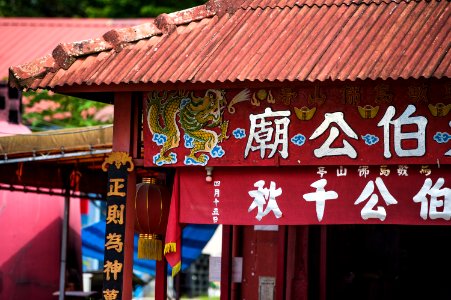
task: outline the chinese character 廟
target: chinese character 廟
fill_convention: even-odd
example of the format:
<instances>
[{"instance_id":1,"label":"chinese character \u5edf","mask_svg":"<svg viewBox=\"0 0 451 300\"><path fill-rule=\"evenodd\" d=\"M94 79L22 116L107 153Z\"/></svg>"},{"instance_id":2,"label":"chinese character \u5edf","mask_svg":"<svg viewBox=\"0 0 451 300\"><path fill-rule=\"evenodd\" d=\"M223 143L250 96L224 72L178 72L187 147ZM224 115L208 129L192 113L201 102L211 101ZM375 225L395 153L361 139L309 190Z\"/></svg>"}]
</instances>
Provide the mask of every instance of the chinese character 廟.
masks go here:
<instances>
[{"instance_id":1,"label":"chinese character \u5edf","mask_svg":"<svg viewBox=\"0 0 451 300\"><path fill-rule=\"evenodd\" d=\"M277 150L283 158L288 158L288 126L290 122L289 116L291 115L291 111L277 111L273 112L270 108L266 108L264 113L255 115L250 114L250 120L251 124L249 136L246 147L244 157L246 158L250 151L260 150L260 157L264 158L266 154L266 150L270 150L268 157L269 158L273 157ZM268 119L271 118L276 118L270 122Z\"/></svg>"}]
</instances>

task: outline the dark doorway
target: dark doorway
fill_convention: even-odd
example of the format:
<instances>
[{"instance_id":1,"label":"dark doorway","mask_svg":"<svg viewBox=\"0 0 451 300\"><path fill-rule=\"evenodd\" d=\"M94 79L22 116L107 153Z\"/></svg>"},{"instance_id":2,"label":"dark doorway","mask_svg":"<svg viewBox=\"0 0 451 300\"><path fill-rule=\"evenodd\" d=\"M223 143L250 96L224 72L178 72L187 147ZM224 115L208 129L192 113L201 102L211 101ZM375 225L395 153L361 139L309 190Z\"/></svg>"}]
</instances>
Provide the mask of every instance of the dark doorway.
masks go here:
<instances>
[{"instance_id":1,"label":"dark doorway","mask_svg":"<svg viewBox=\"0 0 451 300\"><path fill-rule=\"evenodd\" d=\"M431 226L362 225L343 225L341 226L328 226L327 235L327 299L333 300L350 299L368 300L413 299L451 299L451 275L449 271L451 266L451 227Z\"/></svg>"}]
</instances>

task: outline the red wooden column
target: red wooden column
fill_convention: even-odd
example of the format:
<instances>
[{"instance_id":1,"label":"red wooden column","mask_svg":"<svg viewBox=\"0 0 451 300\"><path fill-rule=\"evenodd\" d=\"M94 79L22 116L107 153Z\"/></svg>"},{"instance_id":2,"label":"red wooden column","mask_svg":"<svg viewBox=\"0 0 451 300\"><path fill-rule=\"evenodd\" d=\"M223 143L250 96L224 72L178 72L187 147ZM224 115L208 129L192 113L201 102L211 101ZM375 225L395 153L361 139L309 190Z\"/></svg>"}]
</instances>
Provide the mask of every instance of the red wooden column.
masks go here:
<instances>
[{"instance_id":1,"label":"red wooden column","mask_svg":"<svg viewBox=\"0 0 451 300\"><path fill-rule=\"evenodd\" d=\"M220 299L223 300L231 300L231 288L232 282L231 284L232 272L232 253L233 231L233 226L229 225L223 225L222 243L221 266L221 279L220 290L221 294Z\"/></svg>"},{"instance_id":2,"label":"red wooden column","mask_svg":"<svg viewBox=\"0 0 451 300\"><path fill-rule=\"evenodd\" d=\"M286 300L286 275L287 251L286 246L287 244L288 226L279 226L277 258L277 269L275 299L278 300Z\"/></svg>"},{"instance_id":3,"label":"red wooden column","mask_svg":"<svg viewBox=\"0 0 451 300\"><path fill-rule=\"evenodd\" d=\"M132 158L136 158L138 149L137 144L137 132L138 120L137 105L134 100L131 93L115 93L114 102L114 119L113 142L113 151L121 151L128 152ZM131 300L133 288L132 286L133 266L134 242L134 224L135 216L134 199L136 192L136 171L131 171L128 176L125 227L124 252L123 279L123 283L122 290L123 300Z\"/></svg>"}]
</instances>

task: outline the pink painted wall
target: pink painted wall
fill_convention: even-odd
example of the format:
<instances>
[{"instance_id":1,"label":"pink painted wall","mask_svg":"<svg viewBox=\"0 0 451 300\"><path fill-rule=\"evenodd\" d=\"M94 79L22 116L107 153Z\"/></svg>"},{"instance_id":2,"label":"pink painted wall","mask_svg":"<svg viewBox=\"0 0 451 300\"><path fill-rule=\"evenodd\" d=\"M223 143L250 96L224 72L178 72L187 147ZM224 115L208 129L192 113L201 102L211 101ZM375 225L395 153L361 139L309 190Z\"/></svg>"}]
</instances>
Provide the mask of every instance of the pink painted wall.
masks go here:
<instances>
[{"instance_id":1,"label":"pink painted wall","mask_svg":"<svg viewBox=\"0 0 451 300\"><path fill-rule=\"evenodd\" d=\"M4 191L0 191L0 299L16 300L31 299L37 300L44 299L58 299L51 294L58 290L59 284L60 253L61 243L62 221L64 214L64 201L63 197ZM68 251L68 263L81 273L81 239L80 234L81 228L79 199L71 199L70 216L70 227Z\"/></svg>"}]
</instances>

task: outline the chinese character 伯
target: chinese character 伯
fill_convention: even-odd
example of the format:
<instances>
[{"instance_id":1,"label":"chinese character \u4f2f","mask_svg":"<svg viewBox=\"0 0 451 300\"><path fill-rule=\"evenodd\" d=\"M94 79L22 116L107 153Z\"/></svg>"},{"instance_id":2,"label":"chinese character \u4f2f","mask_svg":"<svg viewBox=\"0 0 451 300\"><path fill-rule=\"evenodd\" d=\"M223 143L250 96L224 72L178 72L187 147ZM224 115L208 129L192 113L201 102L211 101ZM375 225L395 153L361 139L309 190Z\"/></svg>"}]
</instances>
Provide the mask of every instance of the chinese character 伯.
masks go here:
<instances>
[{"instance_id":1,"label":"chinese character \u4f2f","mask_svg":"<svg viewBox=\"0 0 451 300\"><path fill-rule=\"evenodd\" d=\"M244 158L248 157L249 151L255 151L260 150L260 157L264 158L266 154L266 150L270 150L268 157L269 158L273 157L278 150L283 159L288 157L288 128L290 121L289 117L292 113L289 111L272 111L271 108L266 108L264 113L255 115L251 114L249 117L251 122L249 136L246 147Z\"/></svg>"},{"instance_id":2,"label":"chinese character \u4f2f","mask_svg":"<svg viewBox=\"0 0 451 300\"><path fill-rule=\"evenodd\" d=\"M421 203L420 215L422 219L426 220L429 214L429 219L437 219L439 218L450 221L451 217L451 188L442 188L444 184L444 178L439 178L434 185L430 178L426 178L422 188L420 190L413 198L413 201L417 203ZM430 196L430 203L428 200L427 196ZM438 210L440 207L441 211Z\"/></svg>"},{"instance_id":3,"label":"chinese character \u4f2f","mask_svg":"<svg viewBox=\"0 0 451 300\"><path fill-rule=\"evenodd\" d=\"M282 194L282 188L276 188L275 182L271 181L269 189L264 187L266 182L263 180L258 180L254 185L254 187L257 187L257 190L252 190L247 193L254 199L247 211L250 212L256 208L257 208L257 212L256 219L260 221L265 216L272 211L277 219L283 215L277 204L276 198ZM267 205L264 211L263 208L266 203Z\"/></svg>"},{"instance_id":4,"label":"chinese character \u4f2f","mask_svg":"<svg viewBox=\"0 0 451 300\"><path fill-rule=\"evenodd\" d=\"M394 126L393 139L395 153L400 157L416 157L424 155L426 151L426 128L428 121L424 116L418 116L412 117L412 115L416 110L415 106L409 104L406 109L398 119L393 119L396 112L394 106L389 106L385 114L377 125L379 127L383 127L384 135L384 157L389 158L392 156L390 149L390 125ZM404 140L409 140L416 141L416 148L408 149L404 149L402 146ZM417 131L403 132L402 127L406 125L414 125L417 127Z\"/></svg>"}]
</instances>

